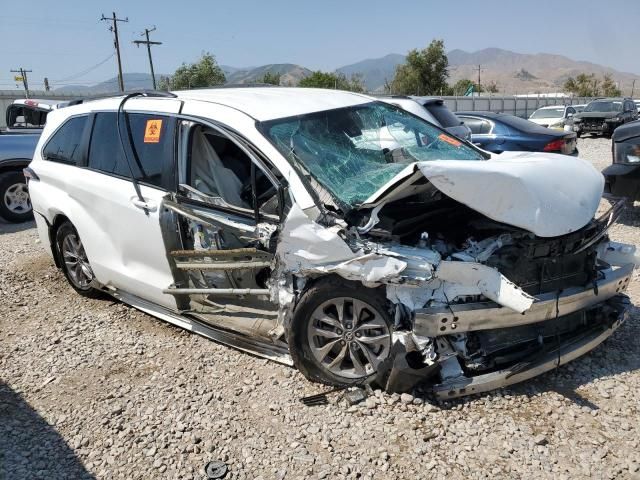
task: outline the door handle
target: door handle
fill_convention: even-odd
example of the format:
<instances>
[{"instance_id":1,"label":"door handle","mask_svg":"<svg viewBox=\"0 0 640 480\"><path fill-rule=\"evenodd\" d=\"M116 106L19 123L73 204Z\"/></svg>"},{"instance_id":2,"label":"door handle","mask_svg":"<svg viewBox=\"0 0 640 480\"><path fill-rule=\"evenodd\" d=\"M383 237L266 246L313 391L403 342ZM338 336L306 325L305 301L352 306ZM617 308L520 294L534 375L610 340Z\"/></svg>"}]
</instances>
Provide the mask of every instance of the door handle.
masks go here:
<instances>
[{"instance_id":1,"label":"door handle","mask_svg":"<svg viewBox=\"0 0 640 480\"><path fill-rule=\"evenodd\" d=\"M135 197L131 199L131 203L138 208L149 211L153 211L157 210L157 205L155 202L147 200L148 199L141 200Z\"/></svg>"}]
</instances>

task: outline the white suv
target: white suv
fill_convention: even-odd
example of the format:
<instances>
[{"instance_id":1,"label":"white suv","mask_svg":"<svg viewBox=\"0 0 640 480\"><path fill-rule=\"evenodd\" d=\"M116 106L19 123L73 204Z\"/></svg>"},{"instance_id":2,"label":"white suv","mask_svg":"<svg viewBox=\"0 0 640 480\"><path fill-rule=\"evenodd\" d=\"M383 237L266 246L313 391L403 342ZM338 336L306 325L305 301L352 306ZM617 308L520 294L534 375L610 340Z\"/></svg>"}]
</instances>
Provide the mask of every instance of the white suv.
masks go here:
<instances>
[{"instance_id":1,"label":"white suv","mask_svg":"<svg viewBox=\"0 0 640 480\"><path fill-rule=\"evenodd\" d=\"M494 158L404 110L363 95L331 90L275 88L222 88L153 96L148 94L91 101L51 113L27 174L39 235L73 288L82 295L107 293L150 314L213 339L299 368L309 379L335 385L375 382L388 390L405 391L422 381L443 399L483 391L527 379L585 353L607 338L624 320L629 303L624 294L636 260L634 247L609 242L605 233L619 209L618 203L595 219L603 187L602 175L580 159L543 154L503 154Z\"/></svg>"}]
</instances>

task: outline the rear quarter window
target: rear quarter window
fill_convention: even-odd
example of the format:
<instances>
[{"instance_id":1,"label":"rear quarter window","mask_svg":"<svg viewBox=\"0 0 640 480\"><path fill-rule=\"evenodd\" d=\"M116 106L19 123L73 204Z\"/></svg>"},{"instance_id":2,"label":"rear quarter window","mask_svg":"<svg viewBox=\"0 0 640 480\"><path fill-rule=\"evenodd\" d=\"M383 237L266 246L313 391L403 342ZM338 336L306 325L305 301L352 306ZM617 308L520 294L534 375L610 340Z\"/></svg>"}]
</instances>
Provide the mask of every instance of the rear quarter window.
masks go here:
<instances>
[{"instance_id":1,"label":"rear quarter window","mask_svg":"<svg viewBox=\"0 0 640 480\"><path fill-rule=\"evenodd\" d=\"M434 116L441 126L446 128L460 125L461 123L460 119L449 110L444 104L433 103L425 105L425 108Z\"/></svg>"},{"instance_id":2,"label":"rear quarter window","mask_svg":"<svg viewBox=\"0 0 640 480\"><path fill-rule=\"evenodd\" d=\"M71 165L78 165L82 156L82 151L81 146L84 130L87 124L88 116L79 116L67 120L52 136L45 146L42 154L44 159L50 161Z\"/></svg>"}]
</instances>

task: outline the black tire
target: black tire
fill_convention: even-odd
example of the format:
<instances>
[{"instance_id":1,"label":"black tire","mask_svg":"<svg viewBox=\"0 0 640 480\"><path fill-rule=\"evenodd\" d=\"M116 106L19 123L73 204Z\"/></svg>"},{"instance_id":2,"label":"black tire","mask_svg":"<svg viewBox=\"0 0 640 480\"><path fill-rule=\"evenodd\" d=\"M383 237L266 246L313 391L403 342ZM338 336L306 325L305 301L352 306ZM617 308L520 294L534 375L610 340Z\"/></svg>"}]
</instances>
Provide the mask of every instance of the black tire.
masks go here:
<instances>
[{"instance_id":1,"label":"black tire","mask_svg":"<svg viewBox=\"0 0 640 480\"><path fill-rule=\"evenodd\" d=\"M91 285L94 277L85 251L79 236L75 228L69 221L65 221L57 229L55 233L55 247L62 269L67 280L74 290L81 295L90 298L97 298L103 295ZM79 247L73 255L70 248L74 246L64 242L71 242ZM79 261L74 262L79 266L74 270L73 265L74 254Z\"/></svg>"},{"instance_id":2,"label":"black tire","mask_svg":"<svg viewBox=\"0 0 640 480\"><path fill-rule=\"evenodd\" d=\"M30 199L29 199L26 180L24 176L21 172L14 171L5 173L0 175L0 217L10 222L18 223L27 221L33 219L33 213Z\"/></svg>"},{"instance_id":3,"label":"black tire","mask_svg":"<svg viewBox=\"0 0 640 480\"><path fill-rule=\"evenodd\" d=\"M328 277L314 284L303 294L294 311L290 327L287 332L287 339L291 356L295 365L308 380L334 386L345 386L363 384L376 373L375 369L358 378L348 378L332 373L313 354L308 332L313 320L314 311L330 301L343 298L351 298L362 302L375 311L379 316L375 321L384 323L389 335L387 355L392 343L391 335L393 323L389 311L389 305L383 292L378 289L368 288L359 283L345 280L340 277ZM355 345L352 340L347 346L348 356L353 354L350 345ZM379 329L380 334L385 334L384 329ZM352 332L357 330L354 324ZM366 338L367 333L360 340ZM374 328L373 335L377 334ZM350 357L346 360L351 361Z\"/></svg>"}]
</instances>

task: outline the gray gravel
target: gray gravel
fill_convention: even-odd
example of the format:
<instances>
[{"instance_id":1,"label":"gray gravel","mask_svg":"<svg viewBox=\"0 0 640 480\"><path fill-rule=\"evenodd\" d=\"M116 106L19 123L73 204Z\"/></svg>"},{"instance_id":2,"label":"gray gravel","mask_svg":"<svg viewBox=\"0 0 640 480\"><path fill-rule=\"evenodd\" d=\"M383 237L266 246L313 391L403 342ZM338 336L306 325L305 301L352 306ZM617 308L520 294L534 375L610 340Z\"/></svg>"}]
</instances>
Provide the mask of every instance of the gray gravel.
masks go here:
<instances>
[{"instance_id":1,"label":"gray gravel","mask_svg":"<svg viewBox=\"0 0 640 480\"><path fill-rule=\"evenodd\" d=\"M185 332L110 299L88 300L75 294L39 246L33 223L20 226L0 225L0 435L0 479L135 478L204 478L204 464L215 458L229 463L229 478L247 479L438 478L447 474L451 478L640 478L640 341L640 312L635 308L631 320L602 346L583 358L538 379L494 393L436 405L410 395L389 395L379 392L356 407L342 401L322 407L303 407L298 398L324 390L308 382L295 370L244 354ZM611 161L608 139L579 139L580 155L602 168ZM630 210L612 231L613 239L639 244L638 213ZM629 291L635 303L640 301L637 273Z\"/></svg>"}]
</instances>

